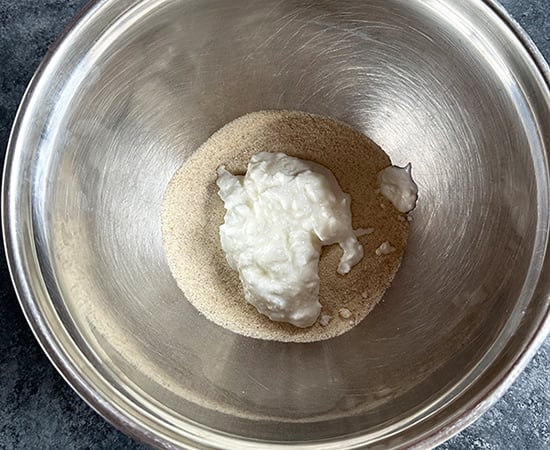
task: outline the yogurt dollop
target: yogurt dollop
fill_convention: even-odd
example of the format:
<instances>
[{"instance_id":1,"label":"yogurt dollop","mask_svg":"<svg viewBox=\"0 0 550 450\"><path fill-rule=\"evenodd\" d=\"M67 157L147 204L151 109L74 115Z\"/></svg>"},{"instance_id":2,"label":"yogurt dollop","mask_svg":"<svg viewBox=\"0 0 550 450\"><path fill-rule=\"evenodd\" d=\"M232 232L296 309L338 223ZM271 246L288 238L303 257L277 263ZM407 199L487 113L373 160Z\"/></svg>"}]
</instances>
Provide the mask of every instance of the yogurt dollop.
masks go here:
<instances>
[{"instance_id":1,"label":"yogurt dollop","mask_svg":"<svg viewBox=\"0 0 550 450\"><path fill-rule=\"evenodd\" d=\"M418 187L412 178L411 167L410 162L406 167L390 166L382 170L378 174L378 182L380 187L380 191L394 206L397 210L403 213L407 213L415 208L418 197Z\"/></svg>"},{"instance_id":2,"label":"yogurt dollop","mask_svg":"<svg viewBox=\"0 0 550 450\"><path fill-rule=\"evenodd\" d=\"M220 227L221 245L229 265L239 273L246 301L255 306L258 311L274 321L285 322L304 328L313 325L320 314L318 265L322 246L338 243L344 251L337 270L340 274L347 274L363 257L364 251L353 230L349 195L343 192L331 171L319 164L278 153L261 152L252 156L245 176L232 175L222 166L218 168L217 185L226 210L224 222Z\"/></svg>"}]
</instances>

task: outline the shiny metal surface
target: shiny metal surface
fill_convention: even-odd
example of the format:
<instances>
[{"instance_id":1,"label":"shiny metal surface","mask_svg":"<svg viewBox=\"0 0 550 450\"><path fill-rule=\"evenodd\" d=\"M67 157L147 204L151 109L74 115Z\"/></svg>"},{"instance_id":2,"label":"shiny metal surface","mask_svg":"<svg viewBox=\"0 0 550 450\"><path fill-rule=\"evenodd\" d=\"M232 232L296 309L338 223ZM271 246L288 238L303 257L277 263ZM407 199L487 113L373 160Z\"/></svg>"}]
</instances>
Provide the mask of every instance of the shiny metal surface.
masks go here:
<instances>
[{"instance_id":1,"label":"shiny metal surface","mask_svg":"<svg viewBox=\"0 0 550 450\"><path fill-rule=\"evenodd\" d=\"M548 238L548 147L550 140L548 68L530 42L493 1L413 0L315 1L121 0L98 2L90 6L41 67L21 107L8 152L3 193L4 236L12 274L25 314L46 352L67 380L91 405L121 429L158 447L276 448L283 443L322 449L434 446L476 419L502 394L535 351L549 329ZM385 299L361 325L339 338L314 344L297 345L258 341L235 335L205 320L186 302L171 277L162 249L159 218L162 194L173 173L210 134L229 121L247 112L275 108L308 111L344 120L369 135L388 152L397 165L411 161L421 194L404 263Z\"/></svg>"}]
</instances>

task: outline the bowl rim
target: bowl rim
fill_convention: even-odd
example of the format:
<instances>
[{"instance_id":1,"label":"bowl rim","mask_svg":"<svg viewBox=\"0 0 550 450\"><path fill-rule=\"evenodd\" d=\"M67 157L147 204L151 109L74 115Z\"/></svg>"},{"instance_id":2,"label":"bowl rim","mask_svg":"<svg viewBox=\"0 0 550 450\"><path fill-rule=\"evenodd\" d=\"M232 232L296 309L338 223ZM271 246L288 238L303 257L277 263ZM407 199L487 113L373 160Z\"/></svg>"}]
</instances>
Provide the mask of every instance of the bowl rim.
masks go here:
<instances>
[{"instance_id":1,"label":"bowl rim","mask_svg":"<svg viewBox=\"0 0 550 450\"><path fill-rule=\"evenodd\" d=\"M64 349L56 339L45 318L34 303L35 291L32 278L25 271L25 261L17 246L21 230L12 213L15 201L9 189L13 168L17 165L16 143L22 128L22 123L40 79L48 69L55 54L79 27L110 4L113 0L91 0L77 14L45 54L29 83L17 111L9 137L3 169L1 206L2 230L6 258L11 279L22 311L36 339L49 360L67 383L89 406L119 430L132 437L155 447L172 449L181 447L168 437L155 435L141 422L127 416L97 393L96 387L83 377L76 366L67 359ZM440 422L432 431L408 442L406 447L419 448L433 448L454 436L478 419L500 399L531 360L550 333L550 299L546 298L546 313L518 354L512 358L506 370L500 372L486 392L473 396L462 410L450 417L451 426ZM550 92L550 67L528 34L497 0L470 0L489 7L496 15L513 33L532 60ZM219 433L192 424L182 445L198 445L208 447L214 443L209 439L213 436L219 437ZM238 443L242 449L251 448L289 448L289 444L281 445L259 441L249 441L245 438L228 438L228 442L218 440L217 444ZM326 448L318 443L302 443L297 444L302 448ZM339 444L352 444L347 448L359 448L358 442L350 440ZM545 254L543 266L550 265L550 257ZM136 4L136 0L125 0L129 4ZM550 280L543 280L549 286Z\"/></svg>"}]
</instances>

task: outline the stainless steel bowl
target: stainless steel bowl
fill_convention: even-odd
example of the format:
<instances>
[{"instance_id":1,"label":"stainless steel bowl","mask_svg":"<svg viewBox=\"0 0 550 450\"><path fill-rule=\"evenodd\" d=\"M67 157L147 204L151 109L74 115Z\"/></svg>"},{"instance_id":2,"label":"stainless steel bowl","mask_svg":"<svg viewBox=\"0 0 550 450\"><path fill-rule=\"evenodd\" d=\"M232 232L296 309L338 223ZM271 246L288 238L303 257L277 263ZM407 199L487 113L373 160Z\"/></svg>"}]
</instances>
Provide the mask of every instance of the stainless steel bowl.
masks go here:
<instances>
[{"instance_id":1,"label":"stainless steel bowl","mask_svg":"<svg viewBox=\"0 0 550 450\"><path fill-rule=\"evenodd\" d=\"M287 444L319 449L382 448L436 445L480 416L507 388L549 331L549 263L548 259L550 107L549 70L529 39L493 0L283 0L279 1L219 0L98 1L87 8L41 66L24 99L9 145L3 191L4 236L13 279L27 318L52 362L87 402L123 431L159 447L210 447L228 449L286 448ZM231 120L250 111L278 108L313 112L344 120L374 138L399 165L411 160L421 194L404 263L385 299L361 325L337 339L304 345L258 341L233 334L202 318L187 302L171 277L162 249L159 218L162 195L174 172L212 132Z\"/></svg>"}]
</instances>

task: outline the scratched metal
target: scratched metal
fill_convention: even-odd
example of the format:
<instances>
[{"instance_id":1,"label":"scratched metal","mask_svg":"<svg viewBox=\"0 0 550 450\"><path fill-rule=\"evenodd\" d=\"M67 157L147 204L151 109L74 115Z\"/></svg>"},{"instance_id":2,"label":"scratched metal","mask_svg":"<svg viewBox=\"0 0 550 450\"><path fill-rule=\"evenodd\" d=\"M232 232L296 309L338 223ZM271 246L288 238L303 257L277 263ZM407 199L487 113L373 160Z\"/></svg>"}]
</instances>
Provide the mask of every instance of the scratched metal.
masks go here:
<instances>
[{"instance_id":1,"label":"scratched metal","mask_svg":"<svg viewBox=\"0 0 550 450\"><path fill-rule=\"evenodd\" d=\"M41 67L26 96L10 142L3 195L4 232L11 270L26 316L49 357L72 386L98 411L126 432L159 447L272 448L283 442L305 448L328 449L432 446L448 438L483 413L510 384L548 332L548 148L550 133L548 68L529 40L494 2L475 0L315 0L254 1L236 0L102 1L90 6ZM344 120L371 136L399 164L412 163L420 197L403 266L385 299L359 327L338 338L306 346L257 341L233 334L202 318L184 299L171 277L162 249L159 219L162 195L173 173L213 131L244 113L273 108L308 111Z\"/></svg>"}]
</instances>

